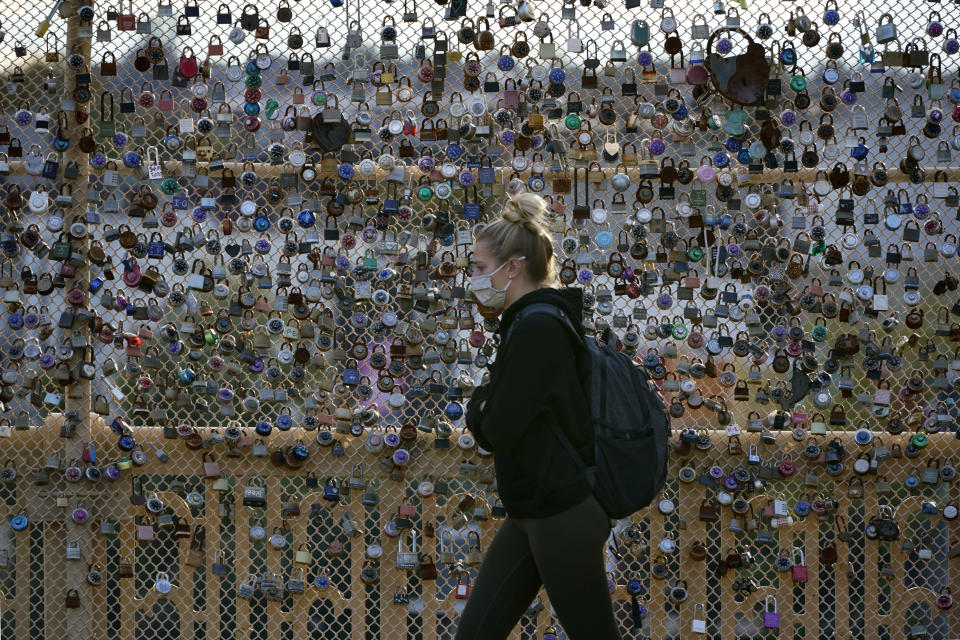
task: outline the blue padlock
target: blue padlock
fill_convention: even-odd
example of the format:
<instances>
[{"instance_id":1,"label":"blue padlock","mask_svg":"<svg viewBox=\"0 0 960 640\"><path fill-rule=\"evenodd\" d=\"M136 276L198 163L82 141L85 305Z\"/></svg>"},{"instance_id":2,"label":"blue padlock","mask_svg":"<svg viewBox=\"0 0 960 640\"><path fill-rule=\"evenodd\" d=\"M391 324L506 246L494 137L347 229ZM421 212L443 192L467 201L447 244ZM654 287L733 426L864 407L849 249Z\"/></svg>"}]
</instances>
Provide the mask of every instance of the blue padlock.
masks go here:
<instances>
[{"instance_id":1,"label":"blue padlock","mask_svg":"<svg viewBox=\"0 0 960 640\"><path fill-rule=\"evenodd\" d=\"M291 455L301 462L307 460L309 456L309 449L302 443L296 443L291 449Z\"/></svg>"},{"instance_id":2,"label":"blue padlock","mask_svg":"<svg viewBox=\"0 0 960 640\"><path fill-rule=\"evenodd\" d=\"M259 436L264 437L269 436L272 431L272 426L267 420L262 420L258 421L255 427L255 431Z\"/></svg>"},{"instance_id":3,"label":"blue padlock","mask_svg":"<svg viewBox=\"0 0 960 640\"><path fill-rule=\"evenodd\" d=\"M261 232L265 231L271 227L270 219L264 215L259 215L254 218L253 226L256 230Z\"/></svg>"},{"instance_id":4,"label":"blue padlock","mask_svg":"<svg viewBox=\"0 0 960 640\"><path fill-rule=\"evenodd\" d=\"M323 498L328 501L336 503L340 501L340 493L335 479L331 477L326 480L323 490Z\"/></svg>"},{"instance_id":5,"label":"blue padlock","mask_svg":"<svg viewBox=\"0 0 960 640\"><path fill-rule=\"evenodd\" d=\"M298 215L298 224L303 228L309 228L313 227L316 223L316 216L313 211L307 209L302 211Z\"/></svg>"},{"instance_id":6,"label":"blue padlock","mask_svg":"<svg viewBox=\"0 0 960 640\"><path fill-rule=\"evenodd\" d=\"M288 414L282 414L277 417L275 425L278 430L284 431L288 431L293 426L293 422L292 417Z\"/></svg>"},{"instance_id":7,"label":"blue padlock","mask_svg":"<svg viewBox=\"0 0 960 640\"><path fill-rule=\"evenodd\" d=\"M347 385L355 385L359 383L359 374L358 370L355 364L352 366L348 366L344 371L342 375L343 383Z\"/></svg>"},{"instance_id":8,"label":"blue padlock","mask_svg":"<svg viewBox=\"0 0 960 640\"><path fill-rule=\"evenodd\" d=\"M18 311L13 313L9 316L7 321L8 325L11 329L18 330L24 327L24 319L22 314Z\"/></svg>"},{"instance_id":9,"label":"blue padlock","mask_svg":"<svg viewBox=\"0 0 960 640\"><path fill-rule=\"evenodd\" d=\"M23 514L19 514L12 517L11 522L11 528L15 531L22 531L26 529L29 523L27 516Z\"/></svg>"},{"instance_id":10,"label":"blue padlock","mask_svg":"<svg viewBox=\"0 0 960 640\"><path fill-rule=\"evenodd\" d=\"M464 414L463 405L459 402L453 401L448 403L444 409L444 415L451 420L458 420Z\"/></svg>"},{"instance_id":11,"label":"blue padlock","mask_svg":"<svg viewBox=\"0 0 960 640\"><path fill-rule=\"evenodd\" d=\"M124 153L122 158L125 166L129 168L135 168L140 167L142 160L141 156L137 153L133 151L129 151Z\"/></svg>"}]
</instances>

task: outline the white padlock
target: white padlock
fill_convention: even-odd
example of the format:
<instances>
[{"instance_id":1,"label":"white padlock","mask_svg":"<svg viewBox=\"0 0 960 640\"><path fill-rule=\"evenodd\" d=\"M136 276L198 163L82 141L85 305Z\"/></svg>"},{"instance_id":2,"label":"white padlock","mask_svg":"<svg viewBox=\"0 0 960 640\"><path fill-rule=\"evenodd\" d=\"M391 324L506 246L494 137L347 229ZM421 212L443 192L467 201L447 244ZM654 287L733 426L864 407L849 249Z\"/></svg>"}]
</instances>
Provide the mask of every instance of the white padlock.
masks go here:
<instances>
[{"instance_id":1,"label":"white padlock","mask_svg":"<svg viewBox=\"0 0 960 640\"><path fill-rule=\"evenodd\" d=\"M171 590L172 586L167 573L165 572L158 572L156 576L155 585L156 591L162 595L168 594Z\"/></svg>"}]
</instances>

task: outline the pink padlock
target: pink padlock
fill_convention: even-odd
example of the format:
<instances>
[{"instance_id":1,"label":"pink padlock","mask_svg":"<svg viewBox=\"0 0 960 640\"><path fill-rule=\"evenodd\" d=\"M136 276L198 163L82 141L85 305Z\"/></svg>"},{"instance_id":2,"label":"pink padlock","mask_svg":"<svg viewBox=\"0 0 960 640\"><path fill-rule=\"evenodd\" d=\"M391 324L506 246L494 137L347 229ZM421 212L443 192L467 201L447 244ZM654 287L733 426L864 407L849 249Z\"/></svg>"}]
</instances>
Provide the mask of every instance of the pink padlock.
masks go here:
<instances>
[{"instance_id":1,"label":"pink padlock","mask_svg":"<svg viewBox=\"0 0 960 640\"><path fill-rule=\"evenodd\" d=\"M125 267L123 275L123 282L129 286L134 287L139 285L142 280L142 274L139 265L132 263L125 263Z\"/></svg>"},{"instance_id":2,"label":"pink padlock","mask_svg":"<svg viewBox=\"0 0 960 640\"><path fill-rule=\"evenodd\" d=\"M715 176L715 171L711 160L707 159L708 164L703 164L698 167L697 172L697 178L702 182L711 182Z\"/></svg>"}]
</instances>

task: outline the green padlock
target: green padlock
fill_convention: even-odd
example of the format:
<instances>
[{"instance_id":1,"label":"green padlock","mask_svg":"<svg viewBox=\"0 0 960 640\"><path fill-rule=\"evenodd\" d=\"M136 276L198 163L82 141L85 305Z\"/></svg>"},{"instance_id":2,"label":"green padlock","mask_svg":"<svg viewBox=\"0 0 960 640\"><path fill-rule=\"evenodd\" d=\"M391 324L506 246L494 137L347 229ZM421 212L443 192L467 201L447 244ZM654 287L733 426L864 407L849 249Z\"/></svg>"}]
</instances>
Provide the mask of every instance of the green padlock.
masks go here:
<instances>
[{"instance_id":1,"label":"green padlock","mask_svg":"<svg viewBox=\"0 0 960 640\"><path fill-rule=\"evenodd\" d=\"M916 433L911 437L911 442L916 449L921 449L927 446L928 440L926 434L920 433Z\"/></svg>"},{"instance_id":2,"label":"green padlock","mask_svg":"<svg viewBox=\"0 0 960 640\"><path fill-rule=\"evenodd\" d=\"M279 102L276 100L271 98L265 103L264 110L264 114L266 118L271 120L275 119L279 111Z\"/></svg>"},{"instance_id":3,"label":"green padlock","mask_svg":"<svg viewBox=\"0 0 960 640\"><path fill-rule=\"evenodd\" d=\"M792 77L790 81L790 86L794 91L799 92L804 91L807 86L807 81L805 77L801 74L797 74Z\"/></svg>"},{"instance_id":4,"label":"green padlock","mask_svg":"<svg viewBox=\"0 0 960 640\"><path fill-rule=\"evenodd\" d=\"M811 330L811 336L813 340L818 342L822 342L826 339L828 335L828 331L826 326L821 324L816 324Z\"/></svg>"},{"instance_id":5,"label":"green padlock","mask_svg":"<svg viewBox=\"0 0 960 640\"><path fill-rule=\"evenodd\" d=\"M703 257L704 253L702 249L698 246L693 246L688 249L687 255L690 260L694 262L699 262Z\"/></svg>"},{"instance_id":6,"label":"green padlock","mask_svg":"<svg viewBox=\"0 0 960 640\"><path fill-rule=\"evenodd\" d=\"M176 178L170 177L164 179L161 183L161 189L164 193L168 195L172 195L178 192L180 188L179 183Z\"/></svg>"},{"instance_id":7,"label":"green padlock","mask_svg":"<svg viewBox=\"0 0 960 640\"><path fill-rule=\"evenodd\" d=\"M580 128L582 123L581 117L576 113L569 113L564 119L564 123L567 128L572 131Z\"/></svg>"},{"instance_id":8,"label":"green padlock","mask_svg":"<svg viewBox=\"0 0 960 640\"><path fill-rule=\"evenodd\" d=\"M688 329L685 324L679 323L675 323L671 325L671 334L675 340L682 340L686 338L688 334Z\"/></svg>"},{"instance_id":9,"label":"green padlock","mask_svg":"<svg viewBox=\"0 0 960 640\"><path fill-rule=\"evenodd\" d=\"M51 255L54 260L65 261L71 257L72 251L72 246L69 241L64 240L66 234L62 234L58 240L54 243L51 251Z\"/></svg>"},{"instance_id":10,"label":"green padlock","mask_svg":"<svg viewBox=\"0 0 960 640\"><path fill-rule=\"evenodd\" d=\"M219 336L213 328L209 327L204 330L204 338L207 345L212 346L217 344L219 340Z\"/></svg>"},{"instance_id":11,"label":"green padlock","mask_svg":"<svg viewBox=\"0 0 960 640\"><path fill-rule=\"evenodd\" d=\"M432 188L428 186L421 186L417 191L417 195L418 199L424 202L428 201L432 198L434 193Z\"/></svg>"}]
</instances>

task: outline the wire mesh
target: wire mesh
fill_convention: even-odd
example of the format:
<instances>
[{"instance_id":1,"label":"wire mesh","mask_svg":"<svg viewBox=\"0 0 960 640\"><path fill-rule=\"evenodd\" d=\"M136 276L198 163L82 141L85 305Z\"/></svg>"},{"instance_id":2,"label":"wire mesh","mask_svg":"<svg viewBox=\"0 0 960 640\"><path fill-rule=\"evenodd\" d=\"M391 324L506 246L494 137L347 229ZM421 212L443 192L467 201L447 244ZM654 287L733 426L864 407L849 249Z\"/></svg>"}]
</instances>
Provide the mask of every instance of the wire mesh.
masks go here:
<instances>
[{"instance_id":1,"label":"wire mesh","mask_svg":"<svg viewBox=\"0 0 960 640\"><path fill-rule=\"evenodd\" d=\"M93 6L94 20L80 20L80 5L66 1L46 38L34 38L34 18L4 22L6 193L48 191L49 207L5 204L3 398L5 404L3 505L10 527L1 542L2 630L13 637L204 638L290 638L310 634L421 639L452 638L461 606L453 562L470 560L472 530L485 548L500 518L490 457L459 447L462 407L494 352L491 329L464 295L473 229L497 214L506 191L541 190L550 200L563 278L588 292L587 325L614 328L660 378L678 428L694 428L704 440L676 460L666 493L678 506L668 517L646 512L617 526L607 558L623 637L674 637L703 631L711 637L955 636L957 624L936 603L955 575L955 528L941 513L957 497L952 478L958 309L948 276L956 272L956 140L949 120L955 97L956 4L669 4L537 3L528 22L516 17L527 5L477 4L457 19L461 4L375 3L168 4L162 1ZM789 144L750 146L763 138L763 109L749 109L746 134L737 134L739 112L723 98L697 104L685 77L708 51L709 35L736 22L769 53L795 52L798 62L774 67L766 110ZM412 505L420 552L441 566L435 581L395 567L393 525L401 503ZM341 151L324 154L299 126L334 103L352 130ZM512 637L564 636L543 592ZM864 536L881 503L895 505L902 539L879 543ZM702 499L715 506L728 476L757 519L721 507L717 521L701 518ZM403 469L367 446L370 433L398 436L411 461ZM806 446L838 437L848 449L840 468L805 458ZM818 381L800 405L790 402L793 370L802 367ZM266 507L243 507L243 490L260 477L266 486ZM764 509L781 495L795 521L776 527ZM717 50L745 51L746 37L730 32L712 42ZM781 631L764 628L766 596L776 596ZM858 495L856 456L879 460ZM682 43L679 64L665 52L672 16ZM808 582L793 581L793 548L807 556ZM844 333L858 338L860 354L829 351ZM818 496L830 509L821 517L799 515ZM798 469L788 481L772 469L789 456ZM227 483L205 476L211 452ZM869 446L855 443L855 428L875 432ZM456 509L467 493L480 499L477 509ZM833 66L824 59L835 41L844 46ZM89 102L74 91L89 72ZM831 543L839 549L836 563L821 561ZM897 40L882 41L887 13ZM91 512L84 526L74 522L78 507ZM92 445L97 462L83 460L84 443ZM341 499L323 499L335 479ZM89 357L94 379L79 377ZM659 552L665 535L678 551ZM104 478L83 479L98 464Z\"/></svg>"}]
</instances>

